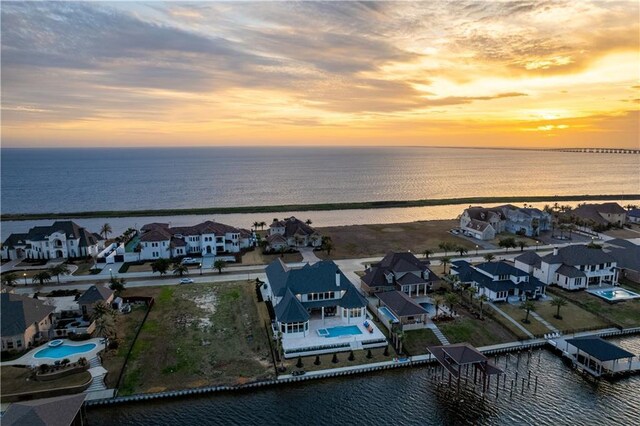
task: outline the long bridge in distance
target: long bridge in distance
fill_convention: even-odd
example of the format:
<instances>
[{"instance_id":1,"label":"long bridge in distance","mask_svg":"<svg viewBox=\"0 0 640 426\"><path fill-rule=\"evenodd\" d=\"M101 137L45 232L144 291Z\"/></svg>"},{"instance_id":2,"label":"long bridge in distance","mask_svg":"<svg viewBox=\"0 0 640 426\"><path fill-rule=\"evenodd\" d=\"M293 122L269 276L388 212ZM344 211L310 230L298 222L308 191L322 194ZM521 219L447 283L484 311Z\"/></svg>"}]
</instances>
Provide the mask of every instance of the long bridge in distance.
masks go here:
<instances>
[{"instance_id":1,"label":"long bridge in distance","mask_svg":"<svg viewBox=\"0 0 640 426\"><path fill-rule=\"evenodd\" d=\"M640 154L640 149L616 148L558 148L556 149L550 149L547 151L566 152L588 153L603 154Z\"/></svg>"}]
</instances>

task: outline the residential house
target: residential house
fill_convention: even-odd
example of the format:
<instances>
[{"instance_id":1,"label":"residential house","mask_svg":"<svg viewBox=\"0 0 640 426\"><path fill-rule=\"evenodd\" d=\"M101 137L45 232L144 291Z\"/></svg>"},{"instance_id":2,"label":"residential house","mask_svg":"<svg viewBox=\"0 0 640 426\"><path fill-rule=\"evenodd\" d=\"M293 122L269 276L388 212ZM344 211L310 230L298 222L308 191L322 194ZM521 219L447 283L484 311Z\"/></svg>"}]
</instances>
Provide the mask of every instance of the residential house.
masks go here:
<instances>
[{"instance_id":1,"label":"residential house","mask_svg":"<svg viewBox=\"0 0 640 426\"><path fill-rule=\"evenodd\" d=\"M378 306L378 316L390 330L395 323L402 331L425 328L427 326L428 314L426 310L404 292L395 290L378 293L376 295L380 302L381 306Z\"/></svg>"},{"instance_id":2,"label":"residential house","mask_svg":"<svg viewBox=\"0 0 640 426\"><path fill-rule=\"evenodd\" d=\"M110 306L114 298L114 291L103 285L93 285L88 289L78 298L77 302L81 311L83 316L89 317L92 315L94 306L97 302L104 302Z\"/></svg>"},{"instance_id":3,"label":"residential house","mask_svg":"<svg viewBox=\"0 0 640 426\"><path fill-rule=\"evenodd\" d=\"M17 294L9 293L0 293L0 299L1 331L2 351L20 351L31 347L40 341L48 339L48 331L52 328L54 307L47 305L40 300Z\"/></svg>"},{"instance_id":4,"label":"residential house","mask_svg":"<svg viewBox=\"0 0 640 426\"><path fill-rule=\"evenodd\" d=\"M618 276L635 282L640 284L640 245L633 242L633 241L621 239L613 239L606 242L604 250L614 258L619 271Z\"/></svg>"},{"instance_id":5,"label":"residential house","mask_svg":"<svg viewBox=\"0 0 640 426\"><path fill-rule=\"evenodd\" d=\"M607 203L595 204L584 204L564 214L570 217L574 217L579 219L586 224L590 224L593 226L610 226L608 225L622 226L626 222L627 212L625 209L615 202L605 202Z\"/></svg>"},{"instance_id":6,"label":"residential house","mask_svg":"<svg viewBox=\"0 0 640 426\"><path fill-rule=\"evenodd\" d=\"M627 212L627 220L632 223L639 224L640 224L640 209L636 208L637 209L632 209Z\"/></svg>"},{"instance_id":7,"label":"residential house","mask_svg":"<svg viewBox=\"0 0 640 426\"><path fill-rule=\"evenodd\" d=\"M473 265L463 260L453 261L451 267L451 274L457 277L461 283L470 285L477 289L477 296L486 295L490 301L507 301L509 297L515 296L522 300L526 298L538 298L545 293L545 284L540 281L532 275L515 267L508 263L503 261L499 262L487 262L476 265Z\"/></svg>"},{"instance_id":8,"label":"residential house","mask_svg":"<svg viewBox=\"0 0 640 426\"><path fill-rule=\"evenodd\" d=\"M274 331L282 336L282 345L285 357L334 352L380 346L386 344L386 340L379 330L369 323L371 328L364 325L367 318L367 302L334 262L326 260L311 264L306 264L300 268L290 268L278 258L267 266L266 271L265 295L275 309Z\"/></svg>"},{"instance_id":9,"label":"residential house","mask_svg":"<svg viewBox=\"0 0 640 426\"><path fill-rule=\"evenodd\" d=\"M466 208L460 217L460 227L465 234L481 240L489 240L494 238L498 234L504 232L529 236L538 236L541 231L548 231L551 227L551 215L548 213L536 208L521 208L511 205L496 206L498 207L486 208L477 206Z\"/></svg>"},{"instance_id":10,"label":"residential house","mask_svg":"<svg viewBox=\"0 0 640 426\"><path fill-rule=\"evenodd\" d=\"M530 274L534 274L534 269L536 268L541 269L541 258L536 252L532 251L528 251L521 254L514 258L514 266L517 268Z\"/></svg>"},{"instance_id":11,"label":"residential house","mask_svg":"<svg viewBox=\"0 0 640 426\"><path fill-rule=\"evenodd\" d=\"M270 226L268 235L266 239L270 249L274 250L278 250L283 247L320 247L322 243L322 237L314 228L302 221L292 216L283 220L274 219Z\"/></svg>"},{"instance_id":12,"label":"residential house","mask_svg":"<svg viewBox=\"0 0 640 426\"><path fill-rule=\"evenodd\" d=\"M250 231L211 221L207 221L193 226L179 227L172 227L164 223L153 223L145 225L141 228L142 234L140 238L140 259L145 260L152 260L162 258L182 257L192 255L214 255L239 253L242 249L251 247L254 242L253 235Z\"/></svg>"},{"instance_id":13,"label":"residential house","mask_svg":"<svg viewBox=\"0 0 640 426\"><path fill-rule=\"evenodd\" d=\"M82 409L86 396L85 392L74 395L69 395L26 401L22 401L11 403L2 417L2 426L80 426L88 424L86 414Z\"/></svg>"},{"instance_id":14,"label":"residential house","mask_svg":"<svg viewBox=\"0 0 640 426\"><path fill-rule=\"evenodd\" d=\"M516 267L527 272L533 268L533 275L542 282L548 285L554 284L569 290L583 289L595 285L617 285L618 277L617 262L612 255L600 249L588 247L584 245L571 245L559 249L555 248L552 253L542 256L539 265L536 260L531 266L521 258L515 262Z\"/></svg>"},{"instance_id":15,"label":"residential house","mask_svg":"<svg viewBox=\"0 0 640 426\"><path fill-rule=\"evenodd\" d=\"M433 289L433 287L439 280L438 276L428 268L429 262L422 261L418 259L410 252L389 252L380 262L371 264L366 270L364 275L361 279L361 287L363 291L370 295L380 292L398 290L403 292L410 296L418 296L425 295Z\"/></svg>"},{"instance_id":16,"label":"residential house","mask_svg":"<svg viewBox=\"0 0 640 426\"><path fill-rule=\"evenodd\" d=\"M2 245L2 258L7 259L19 259L26 258L35 259L76 258L97 255L104 246L104 240L102 236L91 232L72 221L57 221L49 226L37 226L32 228L26 233L19 233L11 234Z\"/></svg>"}]
</instances>

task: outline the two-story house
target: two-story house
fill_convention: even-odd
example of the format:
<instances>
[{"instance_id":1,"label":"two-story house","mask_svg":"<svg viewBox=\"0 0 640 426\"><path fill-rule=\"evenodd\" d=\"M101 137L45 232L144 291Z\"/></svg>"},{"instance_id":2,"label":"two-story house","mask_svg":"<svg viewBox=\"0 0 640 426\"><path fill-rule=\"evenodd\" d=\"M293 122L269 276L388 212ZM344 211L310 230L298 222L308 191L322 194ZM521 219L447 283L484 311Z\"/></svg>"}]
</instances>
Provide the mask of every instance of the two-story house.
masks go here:
<instances>
[{"instance_id":1,"label":"two-story house","mask_svg":"<svg viewBox=\"0 0 640 426\"><path fill-rule=\"evenodd\" d=\"M428 262L424 262L417 259L411 252L389 252L380 262L372 264L366 269L365 274L361 279L361 287L363 291L370 295L380 292L395 290L401 291L410 296L424 296L433 289L434 284L439 281L438 276L428 268Z\"/></svg>"},{"instance_id":2,"label":"two-story house","mask_svg":"<svg viewBox=\"0 0 640 426\"><path fill-rule=\"evenodd\" d=\"M197 255L218 255L222 253L239 253L241 249L250 247L253 243L252 234L248 231L212 221L207 221L196 225L184 227L171 227L167 224L161 223L154 223L145 225L141 228L142 234L140 238L140 258L144 260L187 256L192 254Z\"/></svg>"},{"instance_id":3,"label":"two-story house","mask_svg":"<svg viewBox=\"0 0 640 426\"><path fill-rule=\"evenodd\" d=\"M54 307L47 305L40 300L21 295L10 293L0 293L1 335L1 347L2 351L22 351L31 347L41 340L48 340L48 331L52 328Z\"/></svg>"},{"instance_id":4,"label":"two-story house","mask_svg":"<svg viewBox=\"0 0 640 426\"><path fill-rule=\"evenodd\" d=\"M371 322L367 322L367 301L359 292L333 261L326 260L311 264L306 264L300 268L290 268L278 258L267 266L264 292L275 310L274 331L282 336L282 345L285 357L335 352L381 346L387 344L384 336Z\"/></svg>"},{"instance_id":5,"label":"two-story house","mask_svg":"<svg viewBox=\"0 0 640 426\"><path fill-rule=\"evenodd\" d=\"M550 214L539 209L535 208L521 208L511 205L503 205L491 208L475 207L470 207L464 210L460 218L460 227L464 233L480 240L489 240L494 238L498 234L504 232L529 236L531 237L539 235L541 231L546 231L551 229L551 225L552 219Z\"/></svg>"},{"instance_id":6,"label":"two-story house","mask_svg":"<svg viewBox=\"0 0 640 426\"><path fill-rule=\"evenodd\" d=\"M545 284L532 275L513 266L505 262L487 262L476 265L474 265L462 260L452 262L451 269L451 274L458 278L460 283L471 285L477 289L476 296L485 295L491 301L507 301L509 297L515 296L522 300L529 298L538 298L545 293Z\"/></svg>"},{"instance_id":7,"label":"two-story house","mask_svg":"<svg viewBox=\"0 0 640 426\"><path fill-rule=\"evenodd\" d=\"M618 272L617 263L614 257L599 248L590 248L584 245L571 245L559 249L555 248L553 252L537 259L530 254L518 256L515 260L515 266L522 270L533 271L533 275L542 282L549 285L555 284L568 290L574 290L586 288L595 285L617 285L618 279Z\"/></svg>"},{"instance_id":8,"label":"two-story house","mask_svg":"<svg viewBox=\"0 0 640 426\"><path fill-rule=\"evenodd\" d=\"M613 202L605 202L607 203L593 204L583 204L564 214L571 217L579 218L582 222L596 226L604 226L611 225L622 226L626 221L627 215L627 211L617 203Z\"/></svg>"},{"instance_id":9,"label":"two-story house","mask_svg":"<svg viewBox=\"0 0 640 426\"><path fill-rule=\"evenodd\" d=\"M314 230L310 225L292 216L283 220L274 219L269 228L269 234L266 239L270 249L274 250L278 250L282 248L293 247L308 247L306 246L319 247L322 243L322 236Z\"/></svg>"},{"instance_id":10,"label":"two-story house","mask_svg":"<svg viewBox=\"0 0 640 426\"><path fill-rule=\"evenodd\" d=\"M57 221L49 226L37 226L30 229L28 233L11 234L2 245L2 255L4 259L21 259L25 258L36 259L77 258L97 255L104 246L104 240L102 236L91 232L72 221Z\"/></svg>"},{"instance_id":11,"label":"two-story house","mask_svg":"<svg viewBox=\"0 0 640 426\"><path fill-rule=\"evenodd\" d=\"M460 217L460 227L462 231L478 239L485 240L494 239L496 234L504 232L506 216L500 208L487 208L476 206L465 209Z\"/></svg>"},{"instance_id":12,"label":"two-story house","mask_svg":"<svg viewBox=\"0 0 640 426\"><path fill-rule=\"evenodd\" d=\"M505 232L533 237L539 236L541 231L547 231L551 229L552 218L550 214L537 208L520 208L510 205L500 206L506 217L505 226Z\"/></svg>"}]
</instances>

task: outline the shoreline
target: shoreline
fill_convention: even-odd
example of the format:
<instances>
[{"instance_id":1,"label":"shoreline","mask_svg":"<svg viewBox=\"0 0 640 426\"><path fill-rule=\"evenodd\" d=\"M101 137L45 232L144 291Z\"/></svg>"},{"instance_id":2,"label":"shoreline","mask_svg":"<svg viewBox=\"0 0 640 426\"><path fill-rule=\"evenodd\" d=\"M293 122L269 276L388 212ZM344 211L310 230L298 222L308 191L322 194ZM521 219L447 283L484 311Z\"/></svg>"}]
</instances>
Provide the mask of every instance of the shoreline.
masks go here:
<instances>
[{"instance_id":1,"label":"shoreline","mask_svg":"<svg viewBox=\"0 0 640 426\"><path fill-rule=\"evenodd\" d=\"M140 217L217 214L237 214L272 213L294 211L326 211L422 207L456 205L532 202L547 202L551 203L571 201L610 200L640 200L640 194L610 194L608 195L573 195L535 196L475 197L469 197L441 199L374 201L339 203L296 204L264 206L220 207L144 210L125 210L46 213L9 213L0 215L0 221L19 221L57 219L101 218Z\"/></svg>"}]
</instances>

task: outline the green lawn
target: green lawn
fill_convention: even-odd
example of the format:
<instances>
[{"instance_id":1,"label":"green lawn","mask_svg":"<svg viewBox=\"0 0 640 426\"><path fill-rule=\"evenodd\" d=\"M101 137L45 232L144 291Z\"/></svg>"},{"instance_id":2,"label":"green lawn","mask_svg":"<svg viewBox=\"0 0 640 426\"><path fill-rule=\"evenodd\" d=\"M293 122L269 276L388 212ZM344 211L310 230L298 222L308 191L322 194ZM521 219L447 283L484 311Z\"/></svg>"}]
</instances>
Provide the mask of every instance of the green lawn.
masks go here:
<instances>
[{"instance_id":1,"label":"green lawn","mask_svg":"<svg viewBox=\"0 0 640 426\"><path fill-rule=\"evenodd\" d=\"M530 314L528 318L529 323L524 323L523 321L526 316L526 311L518 306L520 305L513 305L506 303L495 304L500 309L515 320L521 325L534 335L543 335L552 331ZM537 312L542 302L534 302ZM502 317L501 317L504 321L509 322Z\"/></svg>"},{"instance_id":2,"label":"green lawn","mask_svg":"<svg viewBox=\"0 0 640 426\"><path fill-rule=\"evenodd\" d=\"M257 304L254 282L239 281L235 282L145 288L136 290L155 296L155 304L135 344L128 362L120 394L154 392L212 385L234 384L262 378L273 378L274 372L264 322Z\"/></svg>"},{"instance_id":3,"label":"green lawn","mask_svg":"<svg viewBox=\"0 0 640 426\"><path fill-rule=\"evenodd\" d=\"M550 301L538 302L536 312L555 327L564 332L571 332L572 330L591 329L597 329L609 327L608 323L584 309L570 302L567 305L560 308L561 319L554 318L557 312L557 307L551 305Z\"/></svg>"},{"instance_id":4,"label":"green lawn","mask_svg":"<svg viewBox=\"0 0 640 426\"><path fill-rule=\"evenodd\" d=\"M442 332L452 344L466 342L477 347L509 342L516 340L516 336L503 329L504 328L486 316L484 321L473 318L465 317L460 317L450 322L438 323L438 326Z\"/></svg>"},{"instance_id":5,"label":"green lawn","mask_svg":"<svg viewBox=\"0 0 640 426\"><path fill-rule=\"evenodd\" d=\"M440 345L440 342L431 329L422 329L420 330L405 331L405 338L404 347L407 353L411 355L418 355L427 353L426 347L434 345Z\"/></svg>"},{"instance_id":6,"label":"green lawn","mask_svg":"<svg viewBox=\"0 0 640 426\"><path fill-rule=\"evenodd\" d=\"M81 385L87 382L91 377L90 373L85 371L60 378L55 380L47 381L38 381L30 379L31 375L30 369L11 366L1 366L0 371L2 394L9 394L40 391L70 386Z\"/></svg>"}]
</instances>

